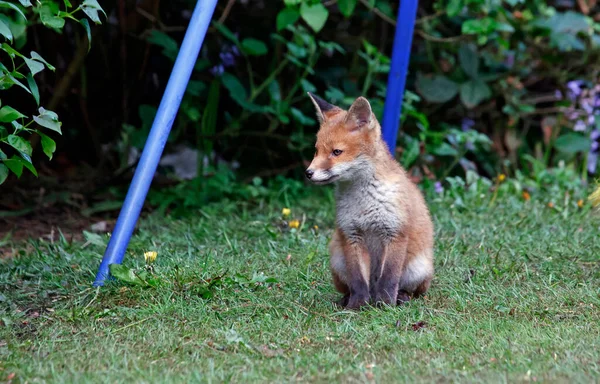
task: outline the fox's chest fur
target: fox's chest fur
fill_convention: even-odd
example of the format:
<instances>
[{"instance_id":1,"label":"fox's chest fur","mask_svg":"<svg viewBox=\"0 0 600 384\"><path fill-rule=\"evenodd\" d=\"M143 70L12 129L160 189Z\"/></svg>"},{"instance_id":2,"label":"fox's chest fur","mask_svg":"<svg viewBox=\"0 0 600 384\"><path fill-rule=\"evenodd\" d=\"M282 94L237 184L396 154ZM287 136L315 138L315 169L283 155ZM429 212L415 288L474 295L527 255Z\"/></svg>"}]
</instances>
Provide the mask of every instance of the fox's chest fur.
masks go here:
<instances>
[{"instance_id":1,"label":"fox's chest fur","mask_svg":"<svg viewBox=\"0 0 600 384\"><path fill-rule=\"evenodd\" d=\"M400 186L396 183L384 182L372 177L364 180L356 181L347 184L339 185L336 191L337 219L338 226L351 241L364 241L371 248L379 248L378 244L385 243L398 233L405 220L405 214L399 205L399 196L402 192Z\"/></svg>"}]
</instances>

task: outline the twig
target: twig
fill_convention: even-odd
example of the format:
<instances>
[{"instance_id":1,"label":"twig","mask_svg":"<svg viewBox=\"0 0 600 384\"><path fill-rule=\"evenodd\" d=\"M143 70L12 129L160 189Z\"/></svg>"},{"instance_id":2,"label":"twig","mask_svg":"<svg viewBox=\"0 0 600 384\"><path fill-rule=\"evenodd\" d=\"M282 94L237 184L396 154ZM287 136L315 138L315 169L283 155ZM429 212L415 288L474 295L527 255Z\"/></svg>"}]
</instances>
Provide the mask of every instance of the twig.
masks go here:
<instances>
[{"instance_id":1,"label":"twig","mask_svg":"<svg viewBox=\"0 0 600 384\"><path fill-rule=\"evenodd\" d=\"M417 34L418 34L426 40L439 43L452 43L457 42L463 40L468 37L464 36L459 36L443 38L430 35L420 30L417 30Z\"/></svg>"},{"instance_id":2,"label":"twig","mask_svg":"<svg viewBox=\"0 0 600 384\"><path fill-rule=\"evenodd\" d=\"M234 5L235 1L236 0L229 0L225 7L225 8L218 20L218 23L222 24L225 21L229 14L233 5Z\"/></svg>"},{"instance_id":3,"label":"twig","mask_svg":"<svg viewBox=\"0 0 600 384\"><path fill-rule=\"evenodd\" d=\"M362 4L366 6L370 10L378 16L383 20L395 26L396 26L396 21L388 16L386 15L377 8L371 5L368 0L360 0Z\"/></svg>"}]
</instances>

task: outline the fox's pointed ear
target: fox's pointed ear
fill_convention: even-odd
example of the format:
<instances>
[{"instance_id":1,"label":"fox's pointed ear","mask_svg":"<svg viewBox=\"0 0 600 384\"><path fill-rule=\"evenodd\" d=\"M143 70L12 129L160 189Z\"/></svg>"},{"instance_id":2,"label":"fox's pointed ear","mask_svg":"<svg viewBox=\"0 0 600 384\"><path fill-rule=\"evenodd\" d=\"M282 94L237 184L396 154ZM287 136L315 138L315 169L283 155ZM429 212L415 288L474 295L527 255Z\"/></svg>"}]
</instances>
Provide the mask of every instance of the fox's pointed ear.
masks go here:
<instances>
[{"instance_id":1,"label":"fox's pointed ear","mask_svg":"<svg viewBox=\"0 0 600 384\"><path fill-rule=\"evenodd\" d=\"M342 110L338 107L333 105L320 98L309 92L307 92L316 109L316 114L320 124L327 120L327 115L332 112L336 113Z\"/></svg>"},{"instance_id":2,"label":"fox's pointed ear","mask_svg":"<svg viewBox=\"0 0 600 384\"><path fill-rule=\"evenodd\" d=\"M351 106L346 117L346 123L352 126L351 130L352 129L359 129L364 127L371 128L373 121L373 115L372 110L370 104L367 99L361 96L356 99Z\"/></svg>"}]
</instances>

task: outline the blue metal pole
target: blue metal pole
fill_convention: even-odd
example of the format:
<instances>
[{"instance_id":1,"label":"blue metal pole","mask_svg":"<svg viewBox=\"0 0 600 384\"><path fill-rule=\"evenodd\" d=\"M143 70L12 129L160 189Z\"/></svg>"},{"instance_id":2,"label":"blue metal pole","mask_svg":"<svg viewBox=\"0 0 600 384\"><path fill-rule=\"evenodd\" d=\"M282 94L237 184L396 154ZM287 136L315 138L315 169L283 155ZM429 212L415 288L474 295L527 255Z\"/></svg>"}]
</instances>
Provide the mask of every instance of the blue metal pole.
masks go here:
<instances>
[{"instance_id":1,"label":"blue metal pole","mask_svg":"<svg viewBox=\"0 0 600 384\"><path fill-rule=\"evenodd\" d=\"M401 0L398 13L395 36L394 38L390 72L388 79L387 91L382 122L383 137L393 155L395 151L397 136L405 86L410 56L414 26L417 12L418 0Z\"/></svg>"},{"instance_id":2,"label":"blue metal pole","mask_svg":"<svg viewBox=\"0 0 600 384\"><path fill-rule=\"evenodd\" d=\"M141 210L175 118L213 14L217 0L198 0L193 13L155 118L142 154L107 248L95 279L94 286L102 286L109 273L109 265L121 263Z\"/></svg>"}]
</instances>

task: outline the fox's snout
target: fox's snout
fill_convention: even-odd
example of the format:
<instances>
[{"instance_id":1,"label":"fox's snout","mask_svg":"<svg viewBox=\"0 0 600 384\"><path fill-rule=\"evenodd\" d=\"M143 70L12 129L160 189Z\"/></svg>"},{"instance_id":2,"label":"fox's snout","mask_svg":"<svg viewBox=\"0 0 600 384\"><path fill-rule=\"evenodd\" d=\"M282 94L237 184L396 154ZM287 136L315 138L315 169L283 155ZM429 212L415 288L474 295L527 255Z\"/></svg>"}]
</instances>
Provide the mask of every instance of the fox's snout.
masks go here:
<instances>
[{"instance_id":1,"label":"fox's snout","mask_svg":"<svg viewBox=\"0 0 600 384\"><path fill-rule=\"evenodd\" d=\"M306 177L309 179L311 179L314 173L314 171L309 168L305 172Z\"/></svg>"}]
</instances>

